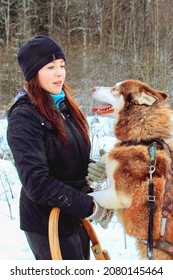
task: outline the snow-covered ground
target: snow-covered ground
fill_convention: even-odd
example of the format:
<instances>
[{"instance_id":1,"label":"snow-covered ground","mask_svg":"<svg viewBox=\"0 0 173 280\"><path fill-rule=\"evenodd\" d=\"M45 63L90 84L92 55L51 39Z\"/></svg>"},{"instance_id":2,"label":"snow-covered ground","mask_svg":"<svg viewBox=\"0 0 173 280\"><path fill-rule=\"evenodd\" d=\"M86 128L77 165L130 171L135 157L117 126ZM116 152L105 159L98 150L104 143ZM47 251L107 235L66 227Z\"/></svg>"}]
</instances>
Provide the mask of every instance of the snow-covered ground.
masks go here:
<instances>
[{"instance_id":1,"label":"snow-covered ground","mask_svg":"<svg viewBox=\"0 0 173 280\"><path fill-rule=\"evenodd\" d=\"M0 229L0 260L34 260L33 256L26 241L24 233L19 228L19 198L21 185L13 163L8 159L9 149L6 140L6 126L7 124L5 119L0 120L0 154L4 154L4 159L0 159ZM133 238L124 235L123 229L115 217L109 225L108 229L104 229L99 225L94 225L97 234L103 249L106 249L109 253L112 260L135 260L139 259L134 240ZM96 117L94 118L88 118L89 123L92 136L91 138L92 142L92 154L94 158L97 158L99 154L99 149L103 148L108 151L111 148L115 141L113 134L113 120Z\"/></svg>"}]
</instances>

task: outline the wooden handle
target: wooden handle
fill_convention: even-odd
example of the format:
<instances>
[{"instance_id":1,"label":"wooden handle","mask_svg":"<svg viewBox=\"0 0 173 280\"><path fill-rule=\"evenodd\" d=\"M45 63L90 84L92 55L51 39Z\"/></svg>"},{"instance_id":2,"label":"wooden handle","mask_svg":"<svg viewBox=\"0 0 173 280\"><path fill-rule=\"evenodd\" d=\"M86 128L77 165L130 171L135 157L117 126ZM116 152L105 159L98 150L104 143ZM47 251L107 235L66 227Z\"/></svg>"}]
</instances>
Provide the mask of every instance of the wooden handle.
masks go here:
<instances>
[{"instance_id":1,"label":"wooden handle","mask_svg":"<svg viewBox=\"0 0 173 280\"><path fill-rule=\"evenodd\" d=\"M58 225L60 210L59 208L53 208L51 211L49 219L49 242L52 259L53 260L62 260L62 258L59 241L58 230Z\"/></svg>"},{"instance_id":2,"label":"wooden handle","mask_svg":"<svg viewBox=\"0 0 173 280\"><path fill-rule=\"evenodd\" d=\"M109 260L111 259L107 251L106 250L102 250L102 248L96 233L95 230L90 221L85 219L85 220L82 221L86 231L93 245L91 247L92 250L95 258L97 260Z\"/></svg>"},{"instance_id":3,"label":"wooden handle","mask_svg":"<svg viewBox=\"0 0 173 280\"><path fill-rule=\"evenodd\" d=\"M48 227L49 242L52 259L53 260L62 260L62 258L59 241L58 229L58 225L60 210L59 208L53 208L51 211L49 219L49 229ZM82 222L89 237L92 243L91 249L92 249L94 256L96 260L110 260L110 257L107 251L103 250L102 249L101 245L98 238L93 226L92 225L90 221L85 219L86 220L82 220Z\"/></svg>"}]
</instances>

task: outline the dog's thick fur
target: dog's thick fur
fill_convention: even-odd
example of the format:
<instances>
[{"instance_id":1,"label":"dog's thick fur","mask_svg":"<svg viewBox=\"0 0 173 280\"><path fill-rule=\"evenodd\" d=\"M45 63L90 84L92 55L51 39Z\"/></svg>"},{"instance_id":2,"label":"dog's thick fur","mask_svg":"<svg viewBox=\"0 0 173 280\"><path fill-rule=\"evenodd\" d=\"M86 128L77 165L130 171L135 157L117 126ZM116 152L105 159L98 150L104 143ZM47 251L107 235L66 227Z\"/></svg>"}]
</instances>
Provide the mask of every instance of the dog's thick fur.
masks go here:
<instances>
[{"instance_id":1,"label":"dog's thick fur","mask_svg":"<svg viewBox=\"0 0 173 280\"><path fill-rule=\"evenodd\" d=\"M97 87L93 89L93 98L99 101L109 103L109 105L93 108L93 111L102 116L111 116L115 118L115 136L120 140L108 154L106 161L106 169L110 184L108 188L104 190L94 192L92 195L97 202L103 207L116 209L117 214L127 234L136 238L141 258L147 258L146 247L140 240L147 240L148 236L148 223L149 215L147 207L150 158L147 145L143 145L141 141L149 141L153 139L163 139L167 142L171 140L171 116L172 112L169 106L167 99L168 95L166 93L156 90L141 82L136 80L127 80L116 84L114 87ZM165 188L165 181L166 171L170 164L171 160L163 149L159 149L156 154L156 168L153 177L155 185L155 194L156 198L155 205L154 218L153 239L156 240L160 238L161 226L161 214L163 203L163 199ZM168 242L173 243L173 218L170 214L166 227L165 238ZM171 255L157 249L153 250L154 259L173 259ZM123 144L122 142L128 142L132 144Z\"/></svg>"}]
</instances>

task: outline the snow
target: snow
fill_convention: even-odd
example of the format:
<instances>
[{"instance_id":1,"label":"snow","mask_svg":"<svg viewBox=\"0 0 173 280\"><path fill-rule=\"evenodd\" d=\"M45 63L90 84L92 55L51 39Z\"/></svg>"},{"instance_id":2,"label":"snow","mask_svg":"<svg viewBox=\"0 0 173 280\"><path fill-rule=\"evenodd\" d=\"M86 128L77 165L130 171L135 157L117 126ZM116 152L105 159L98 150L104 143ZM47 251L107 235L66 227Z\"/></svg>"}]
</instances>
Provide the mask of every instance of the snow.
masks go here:
<instances>
[{"instance_id":1,"label":"snow","mask_svg":"<svg viewBox=\"0 0 173 280\"><path fill-rule=\"evenodd\" d=\"M12 162L9 158L9 148L6 139L6 129L7 123L6 119L0 120L0 158L4 157L0 161L0 221L1 225L0 236L0 260L34 260L33 256L28 245L24 234L19 227L19 198L21 186L16 170ZM124 234L122 227L115 216L109 225L108 229L104 229L98 224L93 224L100 241L102 248L108 251L112 260L138 260L139 258L134 239ZM92 146L92 154L93 158L99 158L99 150L102 148L108 151L117 140L113 136L113 119L94 117L89 117L88 120L90 126ZM95 259L94 258L91 252L91 259Z\"/></svg>"}]
</instances>

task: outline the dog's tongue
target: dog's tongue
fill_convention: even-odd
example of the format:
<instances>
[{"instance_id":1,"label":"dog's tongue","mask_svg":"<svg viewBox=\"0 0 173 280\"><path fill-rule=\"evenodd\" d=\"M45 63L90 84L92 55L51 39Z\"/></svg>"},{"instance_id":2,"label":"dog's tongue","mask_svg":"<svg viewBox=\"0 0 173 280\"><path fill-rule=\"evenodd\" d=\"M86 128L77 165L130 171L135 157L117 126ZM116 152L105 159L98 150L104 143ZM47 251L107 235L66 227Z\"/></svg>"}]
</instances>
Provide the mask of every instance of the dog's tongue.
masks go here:
<instances>
[{"instance_id":1,"label":"dog's tongue","mask_svg":"<svg viewBox=\"0 0 173 280\"><path fill-rule=\"evenodd\" d=\"M109 109L110 107L110 105L99 105L101 106L97 106L92 108L92 112L95 112Z\"/></svg>"}]
</instances>

